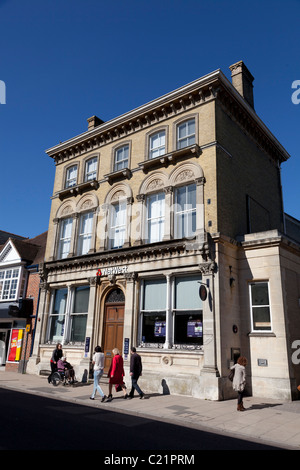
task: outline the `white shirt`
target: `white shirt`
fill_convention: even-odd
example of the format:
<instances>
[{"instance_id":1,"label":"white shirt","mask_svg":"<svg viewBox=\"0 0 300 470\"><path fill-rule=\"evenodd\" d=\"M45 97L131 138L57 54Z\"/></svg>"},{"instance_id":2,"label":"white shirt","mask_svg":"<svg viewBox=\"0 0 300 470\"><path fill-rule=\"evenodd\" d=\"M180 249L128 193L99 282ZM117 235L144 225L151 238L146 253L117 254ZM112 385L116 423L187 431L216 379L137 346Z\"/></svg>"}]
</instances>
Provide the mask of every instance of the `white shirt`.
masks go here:
<instances>
[{"instance_id":1,"label":"white shirt","mask_svg":"<svg viewBox=\"0 0 300 470\"><path fill-rule=\"evenodd\" d=\"M104 353L100 352L98 352L94 354L93 358L94 366L94 370L103 370L104 366Z\"/></svg>"}]
</instances>

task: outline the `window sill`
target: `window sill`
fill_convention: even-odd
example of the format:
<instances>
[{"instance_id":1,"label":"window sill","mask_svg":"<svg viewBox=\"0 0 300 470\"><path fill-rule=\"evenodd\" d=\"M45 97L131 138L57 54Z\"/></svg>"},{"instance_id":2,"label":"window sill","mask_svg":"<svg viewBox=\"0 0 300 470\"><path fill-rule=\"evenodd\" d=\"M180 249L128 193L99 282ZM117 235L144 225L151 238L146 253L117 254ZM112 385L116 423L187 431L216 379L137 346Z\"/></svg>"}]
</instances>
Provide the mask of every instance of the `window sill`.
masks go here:
<instances>
[{"instance_id":1,"label":"window sill","mask_svg":"<svg viewBox=\"0 0 300 470\"><path fill-rule=\"evenodd\" d=\"M132 175L131 171L127 168L124 168L124 169L112 172L106 175L105 174L105 178L109 183L111 185L116 181L124 179L130 179Z\"/></svg>"},{"instance_id":2,"label":"window sill","mask_svg":"<svg viewBox=\"0 0 300 470\"><path fill-rule=\"evenodd\" d=\"M84 193L85 192L94 189L98 189L99 185L98 181L94 180L86 182L85 182L75 186L68 188L65 189L57 193L58 197L62 200L62 199Z\"/></svg>"},{"instance_id":3,"label":"window sill","mask_svg":"<svg viewBox=\"0 0 300 470\"><path fill-rule=\"evenodd\" d=\"M252 332L248 333L248 337L276 337L275 333L271 332L266 332L260 331L262 332Z\"/></svg>"},{"instance_id":4,"label":"window sill","mask_svg":"<svg viewBox=\"0 0 300 470\"><path fill-rule=\"evenodd\" d=\"M167 154L151 159L146 160L138 164L140 168L146 173L150 170L161 167L166 167L170 164L174 164L186 158L193 156L199 157L201 153L201 148L196 143L192 145L181 149L175 150Z\"/></svg>"},{"instance_id":5,"label":"window sill","mask_svg":"<svg viewBox=\"0 0 300 470\"><path fill-rule=\"evenodd\" d=\"M137 346L137 352L153 353L157 353L157 352L170 354L174 355L175 354L185 354L187 355L193 353L203 353L204 349L203 345L174 345L169 348L164 348L164 343L142 343ZM160 344L160 346L157 345Z\"/></svg>"}]
</instances>

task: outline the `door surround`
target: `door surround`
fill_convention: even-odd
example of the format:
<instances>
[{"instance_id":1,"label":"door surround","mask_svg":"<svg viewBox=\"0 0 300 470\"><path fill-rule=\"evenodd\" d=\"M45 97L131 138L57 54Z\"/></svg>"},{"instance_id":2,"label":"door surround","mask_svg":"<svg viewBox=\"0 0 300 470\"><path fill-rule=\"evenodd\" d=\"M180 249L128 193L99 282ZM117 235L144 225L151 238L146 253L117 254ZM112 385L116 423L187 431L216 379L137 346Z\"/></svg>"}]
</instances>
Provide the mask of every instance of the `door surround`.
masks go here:
<instances>
[{"instance_id":1,"label":"door surround","mask_svg":"<svg viewBox=\"0 0 300 470\"><path fill-rule=\"evenodd\" d=\"M122 355L123 343L124 313L125 309L125 297L123 291L118 287L114 287L106 294L104 304L103 336L102 339L104 358L104 372L107 373L109 369L113 357L112 350L117 347Z\"/></svg>"}]
</instances>

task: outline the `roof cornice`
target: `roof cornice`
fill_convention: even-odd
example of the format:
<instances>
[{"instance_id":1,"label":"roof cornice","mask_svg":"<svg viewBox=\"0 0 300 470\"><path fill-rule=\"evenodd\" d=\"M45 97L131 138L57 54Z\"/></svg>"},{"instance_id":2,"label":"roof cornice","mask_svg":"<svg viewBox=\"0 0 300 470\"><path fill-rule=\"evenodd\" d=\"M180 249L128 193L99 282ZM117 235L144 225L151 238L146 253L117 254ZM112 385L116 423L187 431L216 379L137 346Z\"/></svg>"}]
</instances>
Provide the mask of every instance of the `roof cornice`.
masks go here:
<instances>
[{"instance_id":1,"label":"roof cornice","mask_svg":"<svg viewBox=\"0 0 300 470\"><path fill-rule=\"evenodd\" d=\"M290 156L274 136L257 115L253 109L243 98L226 77L220 69L217 70L175 90L100 125L46 150L46 153L58 163L74 158L87 151L95 150L101 146L119 139L123 137L127 137L134 132L157 123L194 107L215 99L222 94L226 94L258 127L268 141L270 145L276 148L276 152L280 161L286 161Z\"/></svg>"}]
</instances>

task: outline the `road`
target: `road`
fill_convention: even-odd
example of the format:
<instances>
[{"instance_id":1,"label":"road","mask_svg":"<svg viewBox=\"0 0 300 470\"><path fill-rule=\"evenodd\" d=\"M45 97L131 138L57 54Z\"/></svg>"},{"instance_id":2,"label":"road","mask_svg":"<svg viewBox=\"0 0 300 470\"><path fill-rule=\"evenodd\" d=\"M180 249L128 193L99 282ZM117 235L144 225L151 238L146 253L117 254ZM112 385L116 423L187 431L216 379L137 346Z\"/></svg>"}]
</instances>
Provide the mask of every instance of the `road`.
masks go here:
<instances>
[{"instance_id":1,"label":"road","mask_svg":"<svg viewBox=\"0 0 300 470\"><path fill-rule=\"evenodd\" d=\"M197 458L198 451L205 450L275 450L277 448L244 440L202 431L158 421L114 412L99 408L95 408L29 394L25 394L0 388L1 417L0 436L0 450L99 450L104 458L113 459L112 455L129 455L135 451L145 451L146 456L148 451L159 455L164 451L176 454L193 455ZM194 461L186 461L185 463L197 463Z\"/></svg>"}]
</instances>

